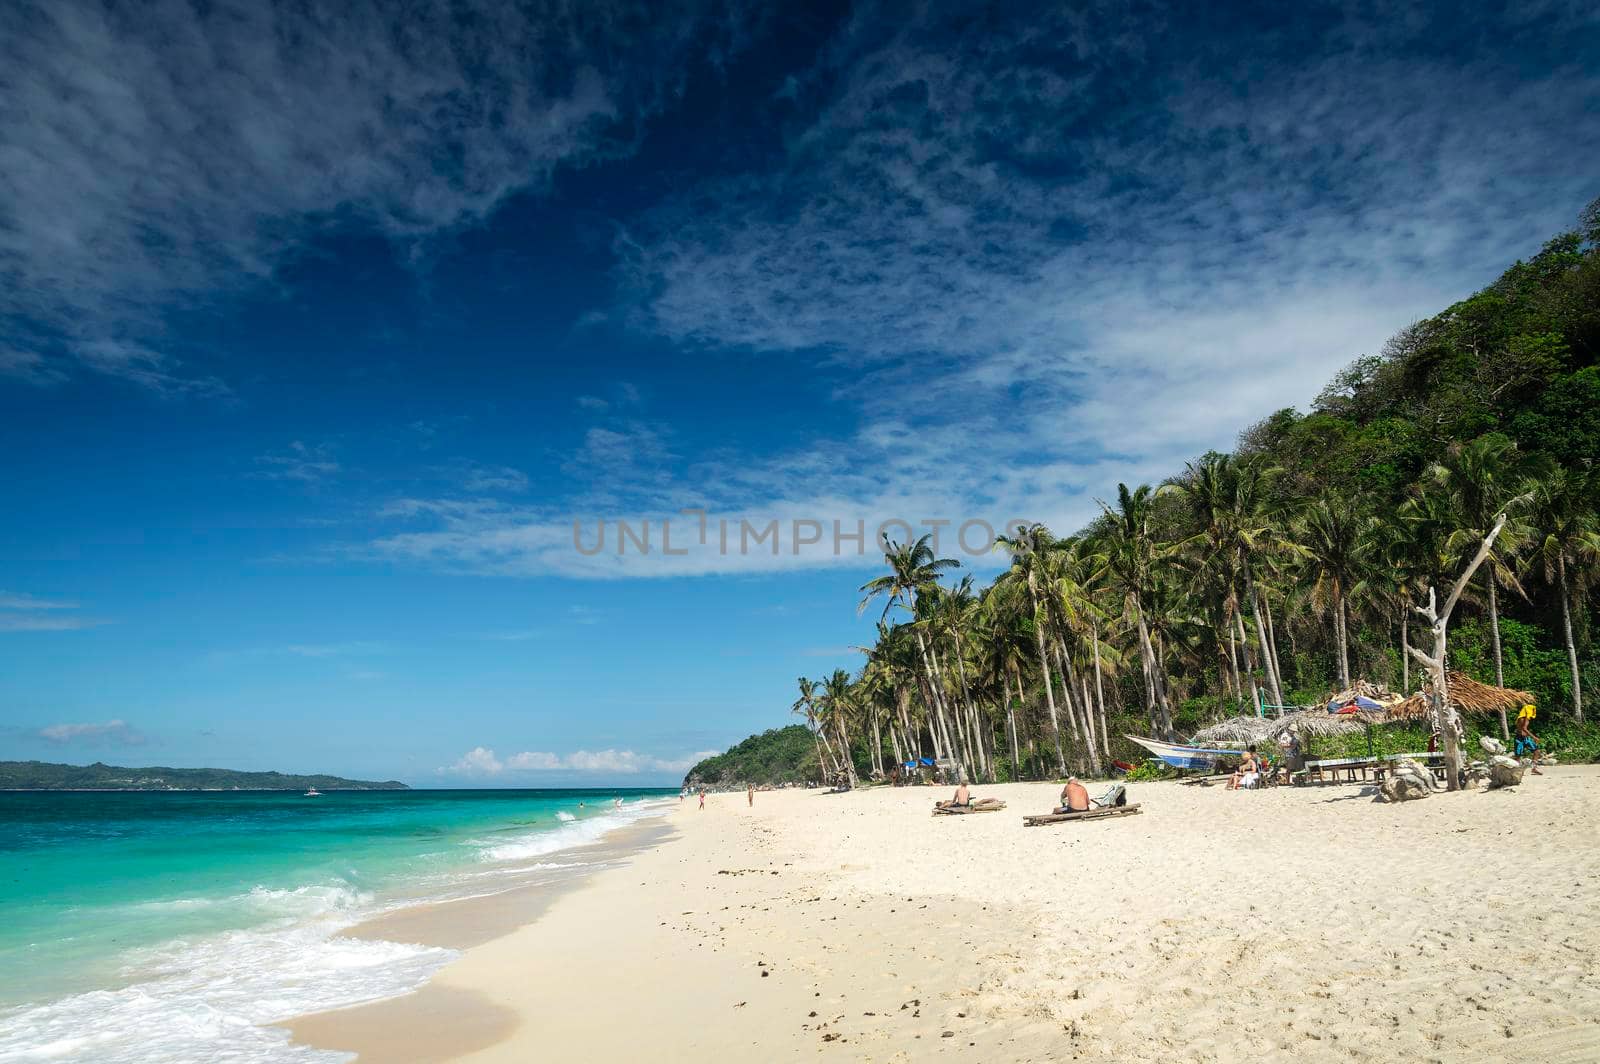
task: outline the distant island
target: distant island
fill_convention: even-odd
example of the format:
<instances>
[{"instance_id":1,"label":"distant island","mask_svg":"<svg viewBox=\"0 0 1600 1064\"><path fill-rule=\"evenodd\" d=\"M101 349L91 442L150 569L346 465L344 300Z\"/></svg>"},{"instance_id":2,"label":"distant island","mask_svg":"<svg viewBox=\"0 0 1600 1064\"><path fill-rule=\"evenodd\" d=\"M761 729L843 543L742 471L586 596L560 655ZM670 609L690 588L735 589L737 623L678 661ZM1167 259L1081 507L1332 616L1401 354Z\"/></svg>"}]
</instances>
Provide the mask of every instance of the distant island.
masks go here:
<instances>
[{"instance_id":1,"label":"distant island","mask_svg":"<svg viewBox=\"0 0 1600 1064\"><path fill-rule=\"evenodd\" d=\"M293 775L276 772L248 772L211 768L177 768L157 766L140 768L119 767L98 762L87 766L79 766L31 761L0 761L0 790L206 791L227 790L407 790L407 785L393 780L378 782L347 779L330 775Z\"/></svg>"}]
</instances>

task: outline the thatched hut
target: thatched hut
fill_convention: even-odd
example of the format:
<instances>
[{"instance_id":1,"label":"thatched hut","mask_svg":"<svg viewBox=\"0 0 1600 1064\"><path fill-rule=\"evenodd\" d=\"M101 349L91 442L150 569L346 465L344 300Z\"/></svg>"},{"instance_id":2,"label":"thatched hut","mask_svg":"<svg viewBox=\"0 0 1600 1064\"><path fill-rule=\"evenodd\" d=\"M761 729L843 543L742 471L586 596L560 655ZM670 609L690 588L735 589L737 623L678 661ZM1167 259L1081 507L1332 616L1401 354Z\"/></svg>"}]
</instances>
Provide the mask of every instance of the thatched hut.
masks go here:
<instances>
[{"instance_id":1,"label":"thatched hut","mask_svg":"<svg viewBox=\"0 0 1600 1064\"><path fill-rule=\"evenodd\" d=\"M1450 700L1461 713L1482 716L1504 711L1510 712L1534 701L1534 696L1528 692L1481 683L1456 670L1446 674ZM1387 720L1402 722L1425 721L1429 719L1430 707L1426 693L1419 692L1387 710Z\"/></svg>"}]
</instances>

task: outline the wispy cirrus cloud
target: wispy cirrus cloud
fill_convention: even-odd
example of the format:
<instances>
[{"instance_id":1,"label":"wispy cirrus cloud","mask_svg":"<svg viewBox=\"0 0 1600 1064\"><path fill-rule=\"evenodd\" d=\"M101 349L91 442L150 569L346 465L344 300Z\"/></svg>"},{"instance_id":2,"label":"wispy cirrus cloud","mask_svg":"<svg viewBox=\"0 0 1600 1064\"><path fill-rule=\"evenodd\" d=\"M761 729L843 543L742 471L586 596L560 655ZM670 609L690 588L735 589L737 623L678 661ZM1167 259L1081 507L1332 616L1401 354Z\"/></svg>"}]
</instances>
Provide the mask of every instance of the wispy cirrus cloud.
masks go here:
<instances>
[{"instance_id":1,"label":"wispy cirrus cloud","mask_svg":"<svg viewBox=\"0 0 1600 1064\"><path fill-rule=\"evenodd\" d=\"M1560 3L1466 12L1453 5L1422 5L1403 21L1335 7L1264 20L1248 53L1166 4L1011 8L974 33L959 7L860 5L844 30L776 106L788 132L782 151L746 171L707 181L631 221L617 245L624 302L614 315L689 349L848 368L835 400L859 415L853 432L750 455L684 455L670 423L641 416L595 426L566 467L585 490L540 506L458 505L416 498L389 513L408 525L356 548L375 557L482 572L610 577L742 572L863 562L824 550L724 553L693 542L686 557L574 551L570 519L676 520L681 507L705 507L737 523L798 520L1028 518L1070 531L1091 518L1119 481L1156 480L1282 406L1309 402L1332 372L1421 316L1437 312L1567 225L1600 188L1587 168L1549 163L1600 154L1600 75L1581 58L1600 42L1600 17L1589 7ZM1461 47L1438 52L1428 45L1446 27ZM1539 63L1506 61L1505 43Z\"/></svg>"},{"instance_id":2,"label":"wispy cirrus cloud","mask_svg":"<svg viewBox=\"0 0 1600 1064\"><path fill-rule=\"evenodd\" d=\"M32 632L71 631L92 628L108 623L103 620L78 614L78 603L63 600L43 598L27 593L0 591L0 632Z\"/></svg>"},{"instance_id":3,"label":"wispy cirrus cloud","mask_svg":"<svg viewBox=\"0 0 1600 1064\"><path fill-rule=\"evenodd\" d=\"M45 384L82 370L120 377L165 394L223 393L228 387L166 331L167 317L262 284L310 237L351 220L407 242L481 218L511 191L543 187L557 168L631 152L636 121L657 111L685 76L689 54L736 51L747 26L734 5L690 3L668 13L630 2L400 5L364 0L323 9L288 3L198 5L172 0L124 8L77 0L48 4L24 1L0 9L0 315L10 322L0 370Z\"/></svg>"},{"instance_id":4,"label":"wispy cirrus cloud","mask_svg":"<svg viewBox=\"0 0 1600 1064\"><path fill-rule=\"evenodd\" d=\"M537 751L525 751L502 757L491 748L480 746L472 749L451 764L440 768L439 773L475 777L492 777L510 773L563 772L586 774L631 775L647 773L676 773L685 771L701 760L720 751L705 751L667 758L644 754L629 750L606 749L598 751L580 750L565 754Z\"/></svg>"},{"instance_id":5,"label":"wispy cirrus cloud","mask_svg":"<svg viewBox=\"0 0 1600 1064\"><path fill-rule=\"evenodd\" d=\"M41 728L37 733L38 737L53 744L62 745L107 745L130 746L144 745L147 741L146 737L121 719L113 719L104 722L60 723Z\"/></svg>"},{"instance_id":6,"label":"wispy cirrus cloud","mask_svg":"<svg viewBox=\"0 0 1600 1064\"><path fill-rule=\"evenodd\" d=\"M251 475L261 479L293 481L308 485L319 484L337 475L341 470L341 465L335 460L331 446L325 444L310 445L300 441L293 441L282 451L259 456L254 460L257 468Z\"/></svg>"}]
</instances>

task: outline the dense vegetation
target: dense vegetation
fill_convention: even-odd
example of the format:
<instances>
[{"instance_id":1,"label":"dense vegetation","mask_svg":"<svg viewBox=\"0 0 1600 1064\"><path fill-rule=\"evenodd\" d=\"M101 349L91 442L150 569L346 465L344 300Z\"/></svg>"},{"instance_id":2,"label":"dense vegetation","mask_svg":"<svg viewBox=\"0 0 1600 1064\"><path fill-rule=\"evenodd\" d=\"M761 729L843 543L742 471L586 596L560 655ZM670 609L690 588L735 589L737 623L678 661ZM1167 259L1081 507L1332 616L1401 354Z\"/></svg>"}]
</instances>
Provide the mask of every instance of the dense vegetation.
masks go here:
<instances>
[{"instance_id":1,"label":"dense vegetation","mask_svg":"<svg viewBox=\"0 0 1600 1064\"><path fill-rule=\"evenodd\" d=\"M815 738L805 726L791 725L751 736L722 754L705 759L690 769L684 780L686 786L729 787L753 783L760 785L815 782L819 779Z\"/></svg>"},{"instance_id":2,"label":"dense vegetation","mask_svg":"<svg viewBox=\"0 0 1600 1064\"><path fill-rule=\"evenodd\" d=\"M1531 691L1539 704L1541 728L1577 753L1597 750L1595 727L1584 723L1584 697L1600 685L1591 639L1592 588L1600 566L1600 221L1599 199L1583 213L1580 230L1559 235L1484 290L1395 336L1380 354L1358 358L1323 390L1309 412L1283 409L1245 431L1233 453L1208 453L1160 485L1118 485L1091 526L1064 538L1041 526L1013 530L997 543L1013 565L989 587L951 580L957 561L934 558L925 541L884 544L888 574L865 585L863 606L883 607L877 638L861 670L801 681L794 708L811 726L814 755L827 774L876 775L912 755L944 757L980 781L1100 771L1108 758L1139 756L1119 737L1125 730L1173 737L1225 715L1265 705L1309 705L1361 677L1403 692L1417 690L1422 678L1407 649L1429 636L1415 609L1438 587L1441 600L1504 513L1509 516L1454 614L1448 663L1479 680ZM1499 719L1469 726L1504 732Z\"/></svg>"},{"instance_id":3,"label":"dense vegetation","mask_svg":"<svg viewBox=\"0 0 1600 1064\"><path fill-rule=\"evenodd\" d=\"M79 766L31 761L0 762L0 789L19 790L288 790L304 791L313 787L319 790L404 790L406 785L397 781L376 782L345 779L327 775L287 775L276 772L246 772L207 768L190 769L163 767L129 768L96 763L86 766Z\"/></svg>"}]
</instances>

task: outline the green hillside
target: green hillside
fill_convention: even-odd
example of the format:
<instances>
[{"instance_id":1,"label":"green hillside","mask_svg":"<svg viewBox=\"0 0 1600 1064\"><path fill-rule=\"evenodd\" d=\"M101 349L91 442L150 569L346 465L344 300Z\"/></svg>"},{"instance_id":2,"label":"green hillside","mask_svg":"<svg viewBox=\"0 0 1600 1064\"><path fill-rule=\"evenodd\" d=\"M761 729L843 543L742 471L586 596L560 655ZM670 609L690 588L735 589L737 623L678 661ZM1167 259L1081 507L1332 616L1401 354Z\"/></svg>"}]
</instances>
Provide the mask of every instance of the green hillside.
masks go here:
<instances>
[{"instance_id":1,"label":"green hillside","mask_svg":"<svg viewBox=\"0 0 1600 1064\"><path fill-rule=\"evenodd\" d=\"M301 791L314 787L319 790L405 790L407 785L393 780L381 782L354 780L328 775L296 775L273 772L247 772L210 768L176 768L159 766L132 768L95 763L87 766L79 766L31 761L0 761L0 789L19 790L130 790L153 791L176 790L288 790Z\"/></svg>"},{"instance_id":2,"label":"green hillside","mask_svg":"<svg viewBox=\"0 0 1600 1064\"><path fill-rule=\"evenodd\" d=\"M723 753L703 760L690 769L683 782L688 786L741 786L751 783L759 786L792 783L818 783L819 777L815 739L806 727L796 724L753 735Z\"/></svg>"}]
</instances>

